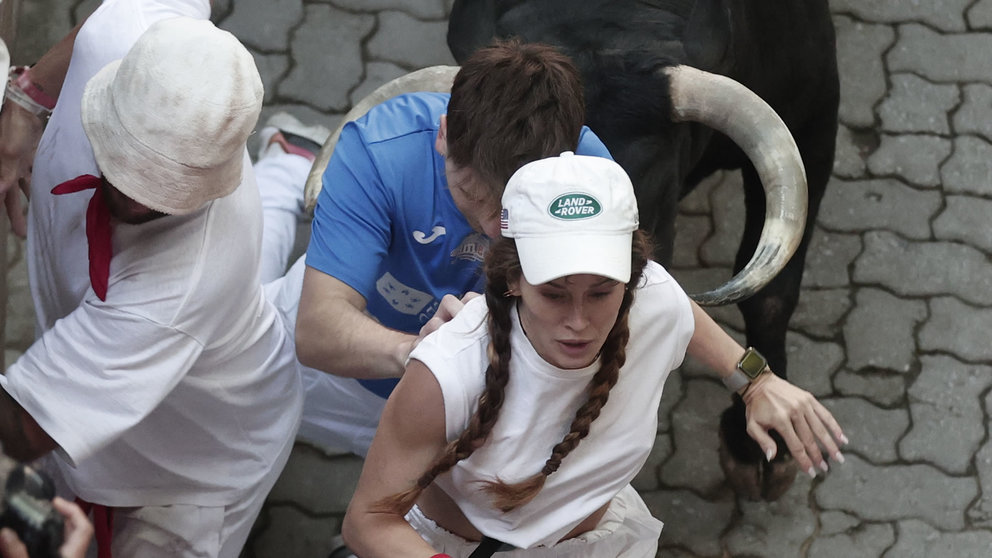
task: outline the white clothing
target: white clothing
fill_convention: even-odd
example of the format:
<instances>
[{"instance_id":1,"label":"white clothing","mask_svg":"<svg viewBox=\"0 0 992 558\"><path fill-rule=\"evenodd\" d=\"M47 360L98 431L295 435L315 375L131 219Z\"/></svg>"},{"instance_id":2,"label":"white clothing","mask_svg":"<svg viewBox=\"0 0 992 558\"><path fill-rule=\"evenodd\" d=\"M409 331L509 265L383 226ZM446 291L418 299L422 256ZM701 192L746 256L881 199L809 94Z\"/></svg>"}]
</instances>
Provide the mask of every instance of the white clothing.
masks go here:
<instances>
[{"instance_id":1,"label":"white clothing","mask_svg":"<svg viewBox=\"0 0 992 558\"><path fill-rule=\"evenodd\" d=\"M86 82L106 64L123 57L145 29L158 20L180 16L208 19L210 14L210 0L106 0L91 15L77 35L72 57L57 104L46 127L36 152L32 174L32 192L28 217L28 249L26 253L32 297L35 302L38 334L51 328L55 321L67 315L77 307L89 289L87 246L84 215L90 197L85 194L54 196L50 191L56 185L86 173L98 173L91 146L82 127L80 112L80 101Z\"/></svg>"},{"instance_id":2,"label":"white clothing","mask_svg":"<svg viewBox=\"0 0 992 558\"><path fill-rule=\"evenodd\" d=\"M588 436L570 453L532 501L508 513L500 513L492 506L491 497L480 490L480 481L518 482L540 471L554 447L568 431L577 410L587 399L587 386L600 366L598 361L583 369L565 370L550 365L539 356L520 327L515 309L512 316L510 375L500 416L485 444L434 481L458 503L468 520L486 535L521 548L552 545L619 493L641 469L654 443L657 427L657 410L668 373L680 365L695 327L688 296L658 263L648 263L628 318L631 336L626 348L626 361L599 417L591 424ZM484 389L489 335L485 322L487 310L482 296L474 299L452 320L419 344L410 357L422 361L435 375L443 392L447 441L453 441L466 429Z\"/></svg>"},{"instance_id":3,"label":"white clothing","mask_svg":"<svg viewBox=\"0 0 992 558\"><path fill-rule=\"evenodd\" d=\"M169 216L139 225L115 225L107 302L100 301L90 289L79 306L47 331L7 372L3 386L59 445L66 460L60 467L71 490L88 501L113 506L188 504L210 506L227 505L248 496L273 467L274 462L296 430L302 401L293 345L257 281L261 226L259 199L246 152L244 161L247 180L234 192L187 216Z\"/></svg>"},{"instance_id":4,"label":"white clothing","mask_svg":"<svg viewBox=\"0 0 992 558\"><path fill-rule=\"evenodd\" d=\"M209 0L105 0L79 31L59 101L40 142L34 166L27 257L40 338L0 379L0 383L59 445L57 463L68 488L90 502L115 507L139 507L123 515L169 518L154 510L178 506L222 510L220 530L212 533L220 556L237 557L258 511L289 456L303 403L293 344L274 306L264 298L258 279L262 228L259 196L246 150L243 182L235 192L186 216L169 216L140 225L115 225L107 301L98 300L89 285L85 212L91 193L52 196L51 187L82 174L100 174L81 124L79 100L87 80L107 63L122 57L143 31L158 20L182 15L206 20L210 13ZM148 533L147 522L120 520L114 545ZM188 520L165 520L164 528L185 541L197 540L204 525L187 531Z\"/></svg>"},{"instance_id":5,"label":"white clothing","mask_svg":"<svg viewBox=\"0 0 992 558\"><path fill-rule=\"evenodd\" d=\"M658 541L664 524L653 517L641 498L631 486L627 485L612 500L605 514L595 528L578 536L550 546L498 552L495 558L655 558L657 551ZM425 516L415 505L406 516L406 521L436 550L455 558L467 558L480 543L468 541L440 527L433 521Z\"/></svg>"},{"instance_id":6,"label":"white clothing","mask_svg":"<svg viewBox=\"0 0 992 558\"><path fill-rule=\"evenodd\" d=\"M367 454L376 430L386 400L365 388L354 379L334 375L297 363L304 391L303 413L297 438L306 442L330 450L345 450L363 457ZM306 268L304 254L293 264L285 275L264 285L266 298L272 301L282 316L287 335L295 338L295 325L304 273ZM272 266L278 265L277 257L273 257Z\"/></svg>"}]
</instances>

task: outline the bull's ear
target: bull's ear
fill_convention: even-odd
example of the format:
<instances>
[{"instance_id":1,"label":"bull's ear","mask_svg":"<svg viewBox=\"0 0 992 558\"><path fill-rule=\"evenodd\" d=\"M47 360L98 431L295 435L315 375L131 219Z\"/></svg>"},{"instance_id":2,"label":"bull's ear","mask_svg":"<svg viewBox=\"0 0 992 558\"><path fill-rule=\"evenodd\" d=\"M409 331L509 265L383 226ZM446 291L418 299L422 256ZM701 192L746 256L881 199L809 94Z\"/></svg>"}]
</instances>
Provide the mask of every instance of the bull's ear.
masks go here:
<instances>
[{"instance_id":1,"label":"bull's ear","mask_svg":"<svg viewBox=\"0 0 992 558\"><path fill-rule=\"evenodd\" d=\"M683 47L687 56L686 64L699 68L720 73L723 66L733 62L728 51L733 43L731 19L731 7L728 0L695 2L686 25L683 41Z\"/></svg>"}]
</instances>

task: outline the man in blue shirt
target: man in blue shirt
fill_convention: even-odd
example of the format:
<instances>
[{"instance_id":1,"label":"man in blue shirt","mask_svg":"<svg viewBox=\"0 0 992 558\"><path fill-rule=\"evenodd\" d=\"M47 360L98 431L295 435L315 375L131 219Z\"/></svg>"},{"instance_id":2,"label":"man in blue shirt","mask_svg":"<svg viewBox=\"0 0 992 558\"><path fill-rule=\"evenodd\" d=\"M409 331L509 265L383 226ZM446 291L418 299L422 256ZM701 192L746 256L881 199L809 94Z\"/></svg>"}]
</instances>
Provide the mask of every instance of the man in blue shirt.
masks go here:
<instances>
[{"instance_id":1,"label":"man in blue shirt","mask_svg":"<svg viewBox=\"0 0 992 558\"><path fill-rule=\"evenodd\" d=\"M307 397L300 437L365 455L386 398L402 374L408 355L418 340L459 311L462 297L481 290L481 264L491 239L499 235L499 201L508 178L523 164L567 151L609 157L607 149L593 133L582 126L585 111L581 80L570 60L551 47L503 41L478 52L461 67L450 94L422 93L402 95L373 108L367 115L344 127L326 170L314 217L296 329L297 353L302 364L330 374L304 370Z\"/></svg>"}]
</instances>

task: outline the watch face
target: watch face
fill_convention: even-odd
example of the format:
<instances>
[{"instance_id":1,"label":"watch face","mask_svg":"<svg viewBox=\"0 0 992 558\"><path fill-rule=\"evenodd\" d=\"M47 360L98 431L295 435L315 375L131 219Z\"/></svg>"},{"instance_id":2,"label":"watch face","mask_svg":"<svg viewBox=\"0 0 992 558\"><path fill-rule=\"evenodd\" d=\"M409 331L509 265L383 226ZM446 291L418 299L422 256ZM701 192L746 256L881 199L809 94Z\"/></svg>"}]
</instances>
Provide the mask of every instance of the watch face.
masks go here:
<instances>
[{"instance_id":1,"label":"watch face","mask_svg":"<svg viewBox=\"0 0 992 558\"><path fill-rule=\"evenodd\" d=\"M753 379L759 375L764 369L767 363L763 356L755 350L750 349L745 352L738 366L747 376Z\"/></svg>"}]
</instances>

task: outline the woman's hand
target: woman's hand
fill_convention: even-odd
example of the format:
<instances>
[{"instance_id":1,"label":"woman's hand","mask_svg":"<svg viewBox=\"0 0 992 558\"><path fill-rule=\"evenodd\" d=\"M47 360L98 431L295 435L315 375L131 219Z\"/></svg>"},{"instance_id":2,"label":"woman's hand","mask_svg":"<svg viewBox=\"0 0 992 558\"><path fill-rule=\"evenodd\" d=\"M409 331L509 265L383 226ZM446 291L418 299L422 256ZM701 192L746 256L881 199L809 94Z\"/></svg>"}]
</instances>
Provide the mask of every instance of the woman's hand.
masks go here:
<instances>
[{"instance_id":1,"label":"woman's hand","mask_svg":"<svg viewBox=\"0 0 992 558\"><path fill-rule=\"evenodd\" d=\"M778 447L768 432L773 429L780 434L799 466L812 477L816 476L816 466L826 473L829 468L823 456L823 450L837 462L842 463L844 459L838 448L838 444L847 444L848 440L832 414L810 393L795 386L772 373L764 373L751 384L742 396L746 405L747 433L761 446L769 462L775 455Z\"/></svg>"}]
</instances>

